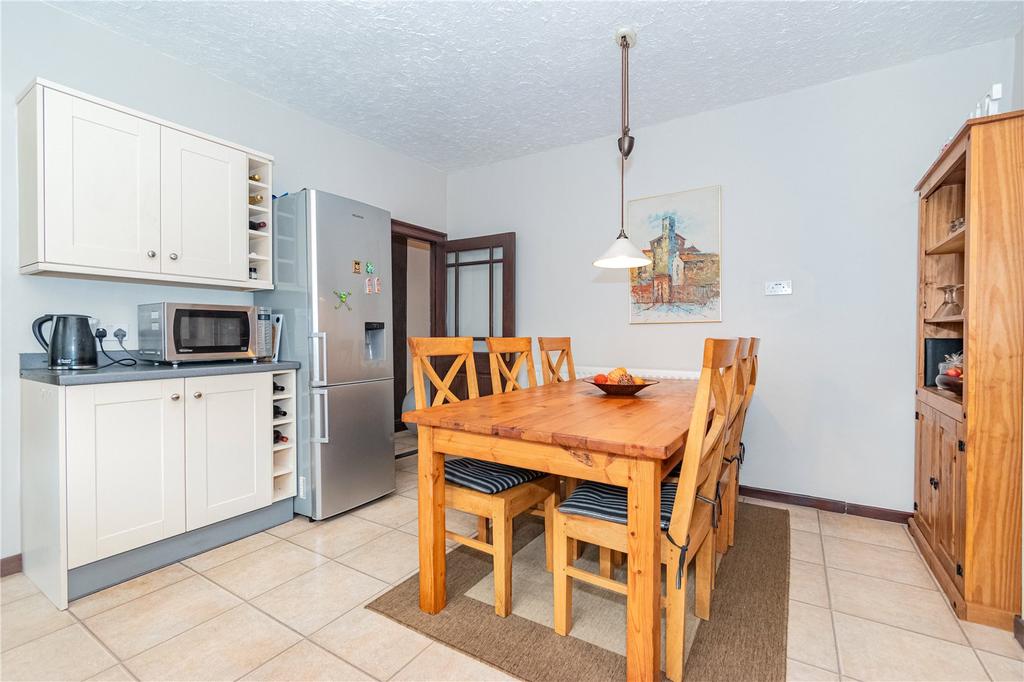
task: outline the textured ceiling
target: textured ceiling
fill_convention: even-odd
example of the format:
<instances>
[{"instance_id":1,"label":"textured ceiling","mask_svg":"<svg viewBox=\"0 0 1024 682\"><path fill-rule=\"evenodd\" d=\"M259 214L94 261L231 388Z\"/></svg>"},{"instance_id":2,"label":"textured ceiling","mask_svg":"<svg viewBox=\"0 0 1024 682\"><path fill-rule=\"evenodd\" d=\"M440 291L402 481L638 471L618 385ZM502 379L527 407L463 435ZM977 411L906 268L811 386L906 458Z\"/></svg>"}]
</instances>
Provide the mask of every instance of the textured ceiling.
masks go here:
<instances>
[{"instance_id":1,"label":"textured ceiling","mask_svg":"<svg viewBox=\"0 0 1024 682\"><path fill-rule=\"evenodd\" d=\"M184 62L349 131L445 169L467 167L616 133L619 113L619 55L612 35L623 24L637 28L640 40L631 54L632 126L637 127L815 84L1013 35L1024 20L1024 3L1016 2L146 2L50 2L61 9L149 45Z\"/></svg>"}]
</instances>

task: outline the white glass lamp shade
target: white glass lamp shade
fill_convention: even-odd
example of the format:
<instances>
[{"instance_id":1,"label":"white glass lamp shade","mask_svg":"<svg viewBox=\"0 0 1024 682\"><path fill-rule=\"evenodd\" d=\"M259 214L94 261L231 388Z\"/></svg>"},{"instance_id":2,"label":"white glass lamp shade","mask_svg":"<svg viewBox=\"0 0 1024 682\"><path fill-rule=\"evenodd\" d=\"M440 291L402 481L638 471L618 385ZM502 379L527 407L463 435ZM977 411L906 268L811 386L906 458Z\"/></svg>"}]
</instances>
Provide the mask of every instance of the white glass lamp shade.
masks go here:
<instances>
[{"instance_id":1,"label":"white glass lamp shade","mask_svg":"<svg viewBox=\"0 0 1024 682\"><path fill-rule=\"evenodd\" d=\"M612 269L622 269L643 267L651 264L651 259L632 243L625 234L621 234L604 254L594 261L593 266Z\"/></svg>"}]
</instances>

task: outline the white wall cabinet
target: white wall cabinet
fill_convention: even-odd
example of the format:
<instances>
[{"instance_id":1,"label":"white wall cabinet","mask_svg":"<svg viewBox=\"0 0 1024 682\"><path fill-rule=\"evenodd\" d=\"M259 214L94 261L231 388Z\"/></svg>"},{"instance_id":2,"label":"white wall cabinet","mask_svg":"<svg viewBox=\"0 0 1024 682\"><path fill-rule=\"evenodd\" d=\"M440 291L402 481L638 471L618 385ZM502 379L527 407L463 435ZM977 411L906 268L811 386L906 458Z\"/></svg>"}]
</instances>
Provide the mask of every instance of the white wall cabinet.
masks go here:
<instances>
[{"instance_id":1,"label":"white wall cabinet","mask_svg":"<svg viewBox=\"0 0 1024 682\"><path fill-rule=\"evenodd\" d=\"M294 420L274 424L274 381L294 390L294 369L237 374L72 386L58 386L22 379L22 441L23 561L25 574L60 608L67 607L67 573L72 569L262 508L294 495L294 450L274 451L274 429L279 429L294 437Z\"/></svg>"},{"instance_id":2,"label":"white wall cabinet","mask_svg":"<svg viewBox=\"0 0 1024 682\"><path fill-rule=\"evenodd\" d=\"M251 290L273 288L269 248L255 249L269 243L269 225L251 232L249 221L269 211L272 158L267 155L39 79L18 102L20 270L23 274L43 274L222 287ZM260 168L260 182L255 184L263 200L250 207L251 168ZM257 279L249 279L249 265L258 260Z\"/></svg>"},{"instance_id":3,"label":"white wall cabinet","mask_svg":"<svg viewBox=\"0 0 1024 682\"><path fill-rule=\"evenodd\" d=\"M272 475L273 412L271 373L193 378L186 381L186 455L185 459L187 511L186 528L191 530L271 504L273 486Z\"/></svg>"},{"instance_id":4,"label":"white wall cabinet","mask_svg":"<svg viewBox=\"0 0 1024 682\"><path fill-rule=\"evenodd\" d=\"M183 532L186 526L185 447L185 379L67 387L68 567L72 568Z\"/></svg>"}]
</instances>

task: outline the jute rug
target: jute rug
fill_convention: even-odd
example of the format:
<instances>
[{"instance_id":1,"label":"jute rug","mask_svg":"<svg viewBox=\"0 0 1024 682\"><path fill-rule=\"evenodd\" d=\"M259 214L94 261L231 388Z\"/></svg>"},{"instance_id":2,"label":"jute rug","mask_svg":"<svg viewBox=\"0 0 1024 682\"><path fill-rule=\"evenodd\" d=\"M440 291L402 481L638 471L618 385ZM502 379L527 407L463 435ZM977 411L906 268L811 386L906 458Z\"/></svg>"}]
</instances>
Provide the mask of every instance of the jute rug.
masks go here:
<instances>
[{"instance_id":1,"label":"jute rug","mask_svg":"<svg viewBox=\"0 0 1024 682\"><path fill-rule=\"evenodd\" d=\"M534 682L574 680L620 680L625 678L625 597L576 581L574 587L573 630L568 638L555 634L552 628L552 581L544 566L543 524L537 519L526 516L516 525L513 542L513 614L503 619L494 615L491 557L463 546L447 554L447 606L441 613L431 617L418 609L418 576L413 576L366 606L375 611L517 677ZM688 680L754 680L781 681L785 679L789 581L789 518L786 510L740 503L738 512L735 544L719 566L710 622L693 617L693 574L689 579L686 674ZM576 565L596 571L596 550L590 547ZM624 566L614 576L624 582Z\"/></svg>"}]
</instances>

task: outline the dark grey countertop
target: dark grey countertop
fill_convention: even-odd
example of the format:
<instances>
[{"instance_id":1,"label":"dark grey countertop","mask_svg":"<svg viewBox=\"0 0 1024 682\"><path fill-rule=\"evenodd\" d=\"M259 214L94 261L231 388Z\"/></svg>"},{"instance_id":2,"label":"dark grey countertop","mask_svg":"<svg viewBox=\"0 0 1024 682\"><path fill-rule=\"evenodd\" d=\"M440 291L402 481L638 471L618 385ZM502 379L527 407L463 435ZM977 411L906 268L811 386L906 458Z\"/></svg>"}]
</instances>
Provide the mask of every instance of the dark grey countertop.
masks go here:
<instances>
[{"instance_id":1,"label":"dark grey countertop","mask_svg":"<svg viewBox=\"0 0 1024 682\"><path fill-rule=\"evenodd\" d=\"M47 368L45 355L40 353L23 353L20 357L20 375L22 379L64 386L195 377L219 375L242 374L298 369L301 363L292 361L254 363L250 361L183 363L176 367L168 364L159 365L140 360L135 366L114 365L94 370L51 370ZM100 366L111 361L100 355ZM123 352L110 354L119 359L126 356Z\"/></svg>"}]
</instances>

